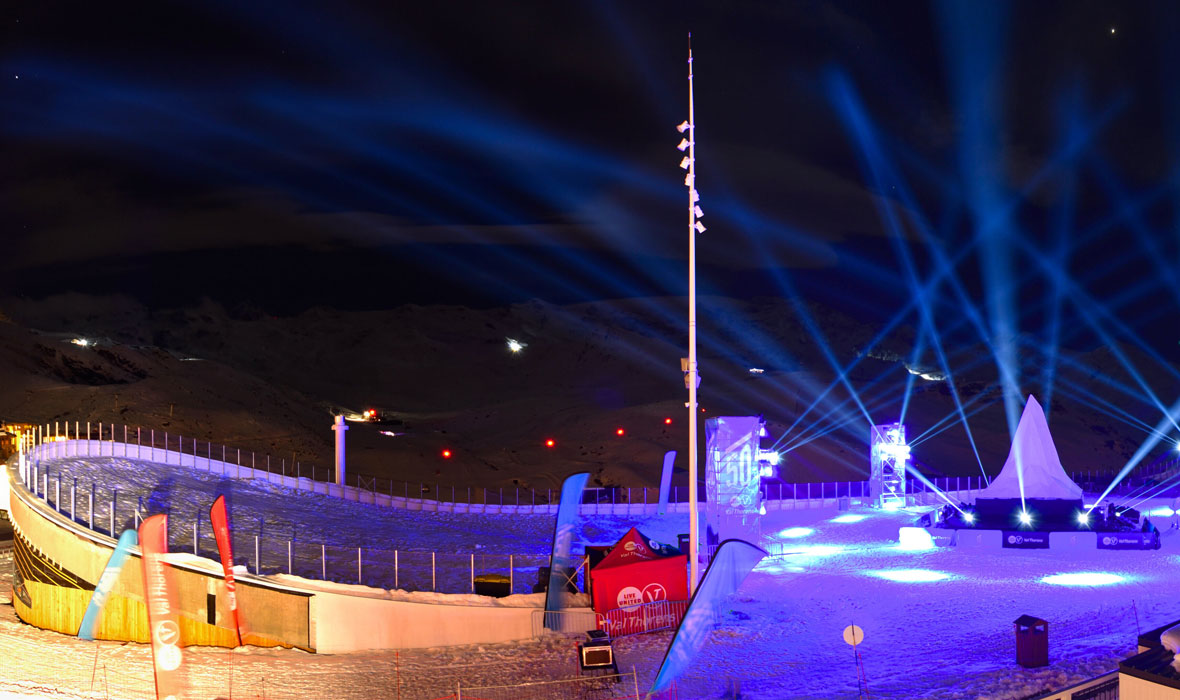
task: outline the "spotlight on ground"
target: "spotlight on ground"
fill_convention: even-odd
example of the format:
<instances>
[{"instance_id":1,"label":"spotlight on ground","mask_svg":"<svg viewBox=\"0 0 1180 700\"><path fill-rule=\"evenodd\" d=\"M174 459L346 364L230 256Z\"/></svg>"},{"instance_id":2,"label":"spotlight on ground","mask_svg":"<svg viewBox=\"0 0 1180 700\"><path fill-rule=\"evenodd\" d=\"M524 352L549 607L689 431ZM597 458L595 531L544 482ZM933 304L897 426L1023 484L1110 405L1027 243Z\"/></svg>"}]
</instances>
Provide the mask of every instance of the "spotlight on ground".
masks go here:
<instances>
[{"instance_id":1,"label":"spotlight on ground","mask_svg":"<svg viewBox=\"0 0 1180 700\"><path fill-rule=\"evenodd\" d=\"M792 527L783 530L778 533L778 537L785 538L800 538L808 536L814 533L813 528L799 527Z\"/></svg>"},{"instance_id":2,"label":"spotlight on ground","mask_svg":"<svg viewBox=\"0 0 1180 700\"><path fill-rule=\"evenodd\" d=\"M869 516L858 514L846 514L832 519L831 522L836 523L856 523L865 520Z\"/></svg>"},{"instance_id":3,"label":"spotlight on ground","mask_svg":"<svg viewBox=\"0 0 1180 700\"><path fill-rule=\"evenodd\" d=\"M1127 580L1122 576L1110 573L1092 572L1079 572L1046 576L1039 580L1043 583L1066 586L1097 586L1110 585L1123 582Z\"/></svg>"},{"instance_id":4,"label":"spotlight on ground","mask_svg":"<svg viewBox=\"0 0 1180 700\"><path fill-rule=\"evenodd\" d=\"M923 569L904 569L900 570L886 570L874 571L868 572L873 576L896 582L915 583L935 582L950 579L951 575L943 572Z\"/></svg>"}]
</instances>

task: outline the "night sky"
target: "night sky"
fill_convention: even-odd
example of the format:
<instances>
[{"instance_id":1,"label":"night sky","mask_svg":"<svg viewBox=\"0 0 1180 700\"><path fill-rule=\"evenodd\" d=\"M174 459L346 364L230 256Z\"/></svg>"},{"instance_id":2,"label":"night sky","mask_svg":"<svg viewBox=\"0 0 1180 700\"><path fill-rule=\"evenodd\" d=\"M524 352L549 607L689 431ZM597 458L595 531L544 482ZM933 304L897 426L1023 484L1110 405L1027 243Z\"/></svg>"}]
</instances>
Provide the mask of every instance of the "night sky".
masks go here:
<instances>
[{"instance_id":1,"label":"night sky","mask_svg":"<svg viewBox=\"0 0 1180 700\"><path fill-rule=\"evenodd\" d=\"M154 306L189 303L203 296L291 313L316 303L369 308L428 301L488 305L540 297L554 302L685 293L685 201L675 127L687 114L686 48L690 29L695 57L699 186L709 231L700 238L702 291L740 297L802 295L838 307L891 315L907 296L903 242L923 278L939 269L930 240L945 250L969 296L983 306L990 285L981 240L1003 235L1001 277L1034 270L1013 292L1018 304L1050 293L1034 260L1051 257L1095 299L1108 300L1163 261L1178 262L1176 165L1180 156L1180 10L1172 3L1045 2L1027 3L630 2L422 3L16 3L5 5L0 36L0 216L4 294L34 298L57 292L126 293ZM1174 280L1159 278L1131 298L1176 299ZM879 153L870 159L855 135L855 115L869 123ZM1143 331L1160 318L1124 304L1117 310ZM883 202L907 221L894 233L882 213ZM873 178L884 163L893 179Z\"/></svg>"}]
</instances>

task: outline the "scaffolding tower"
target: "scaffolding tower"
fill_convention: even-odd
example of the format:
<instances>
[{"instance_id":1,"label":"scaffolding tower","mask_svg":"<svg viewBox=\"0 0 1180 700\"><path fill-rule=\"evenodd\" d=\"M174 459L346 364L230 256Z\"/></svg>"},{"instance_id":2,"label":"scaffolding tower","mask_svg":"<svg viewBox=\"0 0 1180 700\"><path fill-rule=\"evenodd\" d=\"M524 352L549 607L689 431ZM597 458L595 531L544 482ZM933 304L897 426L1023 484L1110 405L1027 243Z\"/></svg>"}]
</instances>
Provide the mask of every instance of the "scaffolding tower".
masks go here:
<instances>
[{"instance_id":1,"label":"scaffolding tower","mask_svg":"<svg viewBox=\"0 0 1180 700\"><path fill-rule=\"evenodd\" d=\"M875 506L888 509L895 509L906 506L906 464L910 457L910 449L906 443L904 423L892 423L871 426L871 449L870 494Z\"/></svg>"}]
</instances>

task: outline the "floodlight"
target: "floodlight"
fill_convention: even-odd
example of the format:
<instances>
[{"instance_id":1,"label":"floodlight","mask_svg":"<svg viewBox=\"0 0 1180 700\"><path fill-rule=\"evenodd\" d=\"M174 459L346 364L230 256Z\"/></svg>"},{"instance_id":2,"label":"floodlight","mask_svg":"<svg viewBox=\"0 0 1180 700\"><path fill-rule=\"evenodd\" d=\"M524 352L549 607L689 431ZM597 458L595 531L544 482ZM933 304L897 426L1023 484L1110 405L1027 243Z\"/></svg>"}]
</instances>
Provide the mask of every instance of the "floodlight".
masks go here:
<instances>
[{"instance_id":1,"label":"floodlight","mask_svg":"<svg viewBox=\"0 0 1180 700\"><path fill-rule=\"evenodd\" d=\"M680 167L687 170L690 166L692 160L687 156L685 156L680 163Z\"/></svg>"},{"instance_id":2,"label":"floodlight","mask_svg":"<svg viewBox=\"0 0 1180 700\"><path fill-rule=\"evenodd\" d=\"M694 188L691 193L691 198L693 203L699 202L700 199L699 194ZM1180 449L1180 445L1178 445L1178 449Z\"/></svg>"},{"instance_id":3,"label":"floodlight","mask_svg":"<svg viewBox=\"0 0 1180 700\"><path fill-rule=\"evenodd\" d=\"M975 516L973 512L968 512L963 513L963 518L966 523L971 524L975 522Z\"/></svg>"},{"instance_id":4,"label":"floodlight","mask_svg":"<svg viewBox=\"0 0 1180 700\"><path fill-rule=\"evenodd\" d=\"M507 344L508 349L513 353L519 353L523 348L527 347L527 343L524 343L512 338L506 338Z\"/></svg>"},{"instance_id":5,"label":"floodlight","mask_svg":"<svg viewBox=\"0 0 1180 700\"><path fill-rule=\"evenodd\" d=\"M690 145L688 140L683 138L677 146L678 150L685 151L688 147Z\"/></svg>"},{"instance_id":6,"label":"floodlight","mask_svg":"<svg viewBox=\"0 0 1180 700\"><path fill-rule=\"evenodd\" d=\"M694 183L693 175L691 172L686 174L684 184L691 187Z\"/></svg>"},{"instance_id":7,"label":"floodlight","mask_svg":"<svg viewBox=\"0 0 1180 700\"><path fill-rule=\"evenodd\" d=\"M697 218L701 218L704 214L702 209L698 205L694 205L694 214Z\"/></svg>"},{"instance_id":8,"label":"floodlight","mask_svg":"<svg viewBox=\"0 0 1180 700\"><path fill-rule=\"evenodd\" d=\"M678 132L683 133L691 127L691 126L687 120L686 120L679 124L676 128Z\"/></svg>"},{"instance_id":9,"label":"floodlight","mask_svg":"<svg viewBox=\"0 0 1180 700\"><path fill-rule=\"evenodd\" d=\"M1020 524L1027 525L1031 524L1031 515L1026 511L1022 511L1018 517Z\"/></svg>"},{"instance_id":10,"label":"floodlight","mask_svg":"<svg viewBox=\"0 0 1180 700\"><path fill-rule=\"evenodd\" d=\"M1089 524L1089 514L1086 512L1079 512L1076 517L1078 524L1084 526Z\"/></svg>"},{"instance_id":11,"label":"floodlight","mask_svg":"<svg viewBox=\"0 0 1180 700\"><path fill-rule=\"evenodd\" d=\"M706 227L699 221L697 221L694 227L697 233L703 233L706 231Z\"/></svg>"}]
</instances>

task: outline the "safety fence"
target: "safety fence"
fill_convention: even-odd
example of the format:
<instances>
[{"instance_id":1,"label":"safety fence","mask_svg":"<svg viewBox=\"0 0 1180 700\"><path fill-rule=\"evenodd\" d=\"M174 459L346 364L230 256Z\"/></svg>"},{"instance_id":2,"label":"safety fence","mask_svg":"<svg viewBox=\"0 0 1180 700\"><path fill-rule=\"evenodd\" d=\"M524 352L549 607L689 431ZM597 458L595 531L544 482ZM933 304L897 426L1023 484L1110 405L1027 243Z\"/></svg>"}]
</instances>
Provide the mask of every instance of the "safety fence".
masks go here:
<instances>
[{"instance_id":1,"label":"safety fence","mask_svg":"<svg viewBox=\"0 0 1180 700\"><path fill-rule=\"evenodd\" d=\"M348 474L348 484L335 484L335 470L184 437L141 427L74 421L39 425L25 437L25 447L35 459L76 456L121 457L187 467L226 478L260 480L283 487L401 509L440 512L494 514L555 514L559 491L515 486L490 488L399 481L362 474ZM802 482L768 481L760 486L766 511L820 508L867 502L873 498L869 481ZM688 487L672 486L665 506L661 505L658 487L599 486L583 490L581 508L582 514L648 516L661 512L688 513ZM955 500L972 500L988 484L982 475L906 479L905 488L908 503L933 505L944 502L940 492ZM1119 481L1111 493L1121 496L1152 488L1162 475L1180 467L1180 458L1168 458L1138 467L1135 472ZM1071 473L1071 477L1089 493L1103 492L1118 478L1117 470L1091 471ZM1170 490L1165 482L1158 495L1180 494L1180 480L1167 477L1176 482ZM709 508L704 489L700 489L701 508Z\"/></svg>"},{"instance_id":2,"label":"safety fence","mask_svg":"<svg viewBox=\"0 0 1180 700\"><path fill-rule=\"evenodd\" d=\"M549 557L535 554L459 553L396 548L350 547L323 542L240 535L235 536L235 562L244 564L252 574L289 574L306 578L411 591L505 595L532 592ZM92 481L62 476L49 461L28 463L20 476L25 488L63 516L95 532L115 538L126 528L137 527L148 511L143 494L126 485L114 488ZM207 520L199 517L193 504L180 504L170 511L169 550L190 553L218 560L216 539Z\"/></svg>"}]
</instances>

